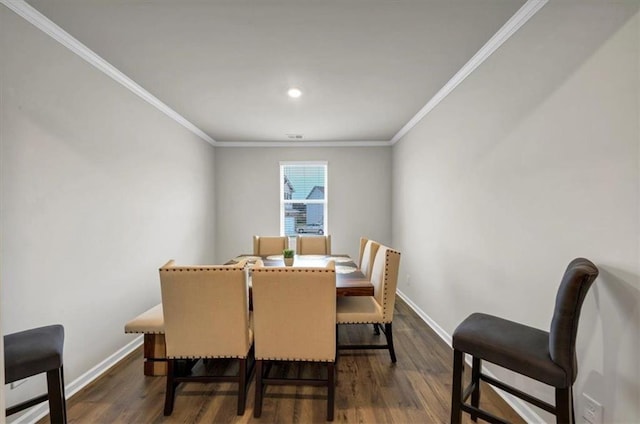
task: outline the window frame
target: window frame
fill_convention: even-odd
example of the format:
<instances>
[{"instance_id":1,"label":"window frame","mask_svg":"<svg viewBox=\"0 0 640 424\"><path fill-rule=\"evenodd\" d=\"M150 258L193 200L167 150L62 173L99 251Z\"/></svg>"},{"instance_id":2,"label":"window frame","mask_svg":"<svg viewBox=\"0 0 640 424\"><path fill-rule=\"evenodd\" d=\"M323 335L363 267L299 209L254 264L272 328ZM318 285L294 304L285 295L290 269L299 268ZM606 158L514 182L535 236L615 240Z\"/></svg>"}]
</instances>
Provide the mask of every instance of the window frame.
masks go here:
<instances>
[{"instance_id":1,"label":"window frame","mask_svg":"<svg viewBox=\"0 0 640 424\"><path fill-rule=\"evenodd\" d=\"M323 231L324 235L328 234L328 161L279 161L279 197L280 209L279 213L280 217L280 236L285 236L285 204L323 204ZM320 166L324 167L324 199L284 199L284 168L288 166L298 166L302 167L309 166ZM291 237L295 237L298 233L288 236Z\"/></svg>"}]
</instances>

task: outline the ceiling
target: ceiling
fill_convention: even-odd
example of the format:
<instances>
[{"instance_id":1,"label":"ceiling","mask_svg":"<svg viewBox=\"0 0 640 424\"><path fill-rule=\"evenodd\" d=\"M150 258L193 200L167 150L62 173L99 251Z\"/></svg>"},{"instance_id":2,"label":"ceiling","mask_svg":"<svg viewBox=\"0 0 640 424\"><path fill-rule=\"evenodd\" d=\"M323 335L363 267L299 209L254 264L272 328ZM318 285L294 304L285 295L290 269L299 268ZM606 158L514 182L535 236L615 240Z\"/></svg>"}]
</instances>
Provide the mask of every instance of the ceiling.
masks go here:
<instances>
[{"instance_id":1,"label":"ceiling","mask_svg":"<svg viewBox=\"0 0 640 424\"><path fill-rule=\"evenodd\" d=\"M266 143L290 140L290 134L303 136L295 142L338 142L389 143L402 129L524 4L525 0L256 0L26 0L37 10L207 135L213 144L229 145L240 142ZM304 94L297 100L285 95L289 87L299 87Z\"/></svg>"}]
</instances>

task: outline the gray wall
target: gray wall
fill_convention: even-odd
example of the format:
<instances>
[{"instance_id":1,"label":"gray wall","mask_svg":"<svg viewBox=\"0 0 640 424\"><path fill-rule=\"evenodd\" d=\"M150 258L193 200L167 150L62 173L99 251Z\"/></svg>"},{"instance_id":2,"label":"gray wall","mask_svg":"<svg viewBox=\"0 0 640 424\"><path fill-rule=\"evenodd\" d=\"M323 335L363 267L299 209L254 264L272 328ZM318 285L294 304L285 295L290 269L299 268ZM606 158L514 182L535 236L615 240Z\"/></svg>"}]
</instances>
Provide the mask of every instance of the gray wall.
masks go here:
<instances>
[{"instance_id":1,"label":"gray wall","mask_svg":"<svg viewBox=\"0 0 640 424\"><path fill-rule=\"evenodd\" d=\"M639 210L640 26L636 2L550 2L393 148L393 246L403 251L400 290L449 335L460 321L475 310L491 313L548 330L558 283L568 262L579 255L592 259L602 271L583 306L578 342L579 376L574 390L577 417L581 417L584 391L604 405L604 423L636 423L640 416L640 377L638 355L640 348ZM494 367L490 370L529 392L553 400L551 389ZM552 421L548 413L538 412L547 421Z\"/></svg>"},{"instance_id":2,"label":"gray wall","mask_svg":"<svg viewBox=\"0 0 640 424\"><path fill-rule=\"evenodd\" d=\"M0 278L2 282L0 301L3 332L8 333L36 326L58 323L65 325L65 377L68 384L135 338L123 333L124 322L160 301L157 268L173 257L182 262L210 262L214 256L214 148L193 135L0 4L1 79L0 140ZM6 387L7 404L44 390L43 380L34 377L13 391Z\"/></svg>"},{"instance_id":3,"label":"gray wall","mask_svg":"<svg viewBox=\"0 0 640 424\"><path fill-rule=\"evenodd\" d=\"M252 235L279 235L280 190L279 185L279 161L303 161L320 160L328 162L328 234L332 234L332 252L347 253L357 258L360 236L367 236L389 244L391 240L391 180L391 147L347 148L274 148L216 148L216 158L215 173L217 201L216 206L216 226L217 230L216 247L217 261L223 262L240 253L252 253Z\"/></svg>"}]
</instances>

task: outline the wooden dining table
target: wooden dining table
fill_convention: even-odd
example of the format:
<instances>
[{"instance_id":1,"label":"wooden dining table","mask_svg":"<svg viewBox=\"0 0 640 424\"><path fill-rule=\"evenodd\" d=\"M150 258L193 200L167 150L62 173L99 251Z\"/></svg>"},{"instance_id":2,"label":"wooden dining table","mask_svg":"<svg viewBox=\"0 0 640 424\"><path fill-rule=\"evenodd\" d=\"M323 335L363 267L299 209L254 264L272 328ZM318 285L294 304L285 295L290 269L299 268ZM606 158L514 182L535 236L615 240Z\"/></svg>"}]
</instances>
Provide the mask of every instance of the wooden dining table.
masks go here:
<instances>
[{"instance_id":1,"label":"wooden dining table","mask_svg":"<svg viewBox=\"0 0 640 424\"><path fill-rule=\"evenodd\" d=\"M335 261L336 277L336 296L374 296L374 290L373 286L348 255L295 255L294 260L293 267L325 267L330 260ZM265 267L281 267L285 266L283 256L279 255L257 256L245 254L236 257L225 264L234 264L244 259L248 260L249 270L258 259L262 259Z\"/></svg>"}]
</instances>

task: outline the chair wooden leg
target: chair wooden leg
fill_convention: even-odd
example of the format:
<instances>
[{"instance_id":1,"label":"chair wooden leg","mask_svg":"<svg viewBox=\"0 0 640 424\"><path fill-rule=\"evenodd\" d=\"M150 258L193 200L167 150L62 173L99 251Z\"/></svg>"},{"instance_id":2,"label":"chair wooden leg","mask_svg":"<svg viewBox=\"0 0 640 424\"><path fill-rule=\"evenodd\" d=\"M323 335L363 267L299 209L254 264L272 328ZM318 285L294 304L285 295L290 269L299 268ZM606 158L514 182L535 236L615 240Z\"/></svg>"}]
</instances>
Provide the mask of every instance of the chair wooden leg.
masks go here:
<instances>
[{"instance_id":1,"label":"chair wooden leg","mask_svg":"<svg viewBox=\"0 0 640 424\"><path fill-rule=\"evenodd\" d=\"M571 385L570 392L571 411L571 415L572 423L576 423L574 405L573 388Z\"/></svg>"},{"instance_id":2,"label":"chair wooden leg","mask_svg":"<svg viewBox=\"0 0 640 424\"><path fill-rule=\"evenodd\" d=\"M380 335L380 328L379 324L375 323L373 325L374 330L374 334L376 335Z\"/></svg>"},{"instance_id":3,"label":"chair wooden leg","mask_svg":"<svg viewBox=\"0 0 640 424\"><path fill-rule=\"evenodd\" d=\"M462 385L463 363L463 352L454 349L453 360L453 373L452 386L451 409L451 416L450 420L451 424L460 424L462 419L461 400L462 402Z\"/></svg>"},{"instance_id":4,"label":"chair wooden leg","mask_svg":"<svg viewBox=\"0 0 640 424\"><path fill-rule=\"evenodd\" d=\"M393 341L392 327L392 323L386 323L384 332L386 337L390 355L391 357L392 363L396 363L397 361L394 348Z\"/></svg>"},{"instance_id":5,"label":"chair wooden leg","mask_svg":"<svg viewBox=\"0 0 640 424\"><path fill-rule=\"evenodd\" d=\"M335 379L334 381L335 373L335 363L330 361L327 365L327 384L328 388L327 411L327 421L334 421L334 415L335 393Z\"/></svg>"},{"instance_id":6,"label":"chair wooden leg","mask_svg":"<svg viewBox=\"0 0 640 424\"><path fill-rule=\"evenodd\" d=\"M167 359L167 367L166 386L165 397L164 416L170 416L173 410L175 393L176 385L174 382L174 378L176 370L176 359Z\"/></svg>"},{"instance_id":7,"label":"chair wooden leg","mask_svg":"<svg viewBox=\"0 0 640 424\"><path fill-rule=\"evenodd\" d=\"M337 365L338 358L338 354L339 336L339 324L336 324L335 333L335 341L336 359L336 363Z\"/></svg>"},{"instance_id":8,"label":"chair wooden leg","mask_svg":"<svg viewBox=\"0 0 640 424\"><path fill-rule=\"evenodd\" d=\"M67 424L66 411L66 403L64 389L63 367L47 372L48 399L50 414L50 420L52 424Z\"/></svg>"},{"instance_id":9,"label":"chair wooden leg","mask_svg":"<svg viewBox=\"0 0 640 424\"><path fill-rule=\"evenodd\" d=\"M471 381L474 386L473 390L471 394L471 405L477 408L479 407L480 395L480 384L481 362L480 358L473 357L472 362L472 372ZM471 413L471 419L475 422L477 422L477 416L475 413Z\"/></svg>"},{"instance_id":10,"label":"chair wooden leg","mask_svg":"<svg viewBox=\"0 0 640 424\"><path fill-rule=\"evenodd\" d=\"M247 364L247 360L248 359L244 358L239 359L238 384L238 396L237 415L243 415L245 411L246 399Z\"/></svg>"},{"instance_id":11,"label":"chair wooden leg","mask_svg":"<svg viewBox=\"0 0 640 424\"><path fill-rule=\"evenodd\" d=\"M556 388L555 394L556 402L556 420L558 424L571 424L571 411L572 407L571 390L570 388Z\"/></svg>"},{"instance_id":12,"label":"chair wooden leg","mask_svg":"<svg viewBox=\"0 0 640 424\"><path fill-rule=\"evenodd\" d=\"M263 360L256 360L256 365L255 363L256 371L255 396L254 417L258 418L261 416L263 393Z\"/></svg>"}]
</instances>

